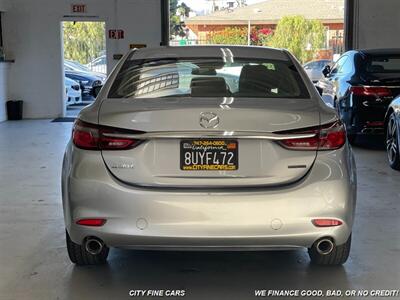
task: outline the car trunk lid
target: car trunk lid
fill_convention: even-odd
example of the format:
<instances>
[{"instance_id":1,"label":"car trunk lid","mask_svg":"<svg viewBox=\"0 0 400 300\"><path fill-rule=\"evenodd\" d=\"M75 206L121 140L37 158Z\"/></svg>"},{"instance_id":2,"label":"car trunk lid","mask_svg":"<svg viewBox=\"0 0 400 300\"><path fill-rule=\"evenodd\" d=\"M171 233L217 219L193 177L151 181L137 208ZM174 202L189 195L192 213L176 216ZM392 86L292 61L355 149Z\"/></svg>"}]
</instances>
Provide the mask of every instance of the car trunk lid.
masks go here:
<instances>
[{"instance_id":1,"label":"car trunk lid","mask_svg":"<svg viewBox=\"0 0 400 300\"><path fill-rule=\"evenodd\" d=\"M134 149L121 151L101 151L104 161L111 173L120 180L127 183L142 186L173 187L219 187L268 186L286 184L299 180L311 169L316 156L316 150L296 151L286 149L278 144L276 132L319 126L318 102L311 99L261 99L239 98L177 98L139 99L108 99L103 101L99 114L99 121L101 125L145 132L141 137L146 140ZM237 147L237 170L182 170L182 149L189 141L212 141L214 140L225 140L229 145ZM202 124L204 114L207 120ZM217 118L208 118L207 114Z\"/></svg>"}]
</instances>

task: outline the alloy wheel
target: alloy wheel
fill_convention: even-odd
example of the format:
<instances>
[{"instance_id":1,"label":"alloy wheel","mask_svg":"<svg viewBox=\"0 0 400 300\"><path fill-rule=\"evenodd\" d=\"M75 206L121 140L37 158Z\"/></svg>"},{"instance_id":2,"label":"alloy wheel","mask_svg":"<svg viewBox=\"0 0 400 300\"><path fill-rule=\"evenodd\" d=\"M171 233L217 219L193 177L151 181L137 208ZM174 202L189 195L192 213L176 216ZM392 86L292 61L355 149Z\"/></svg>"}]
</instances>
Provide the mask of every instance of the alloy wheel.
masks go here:
<instances>
[{"instance_id":1,"label":"alloy wheel","mask_svg":"<svg viewBox=\"0 0 400 300\"><path fill-rule=\"evenodd\" d=\"M388 123L387 132L387 137L386 141L387 153L390 164L393 164L396 160L398 153L399 149L398 148L398 136L396 120L393 114Z\"/></svg>"}]
</instances>

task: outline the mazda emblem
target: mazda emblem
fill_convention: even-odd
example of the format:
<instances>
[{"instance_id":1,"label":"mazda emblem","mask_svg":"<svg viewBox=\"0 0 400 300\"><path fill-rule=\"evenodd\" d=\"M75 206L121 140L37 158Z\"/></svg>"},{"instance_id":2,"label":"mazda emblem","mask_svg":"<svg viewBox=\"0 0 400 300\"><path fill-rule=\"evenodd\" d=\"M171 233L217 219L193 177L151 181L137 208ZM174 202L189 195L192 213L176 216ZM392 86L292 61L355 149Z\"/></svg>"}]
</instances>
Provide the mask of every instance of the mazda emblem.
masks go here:
<instances>
[{"instance_id":1,"label":"mazda emblem","mask_svg":"<svg viewBox=\"0 0 400 300\"><path fill-rule=\"evenodd\" d=\"M200 121L199 119L200 126L206 129L215 128L219 125L219 118L215 113L211 112L202 112L200 115Z\"/></svg>"}]
</instances>

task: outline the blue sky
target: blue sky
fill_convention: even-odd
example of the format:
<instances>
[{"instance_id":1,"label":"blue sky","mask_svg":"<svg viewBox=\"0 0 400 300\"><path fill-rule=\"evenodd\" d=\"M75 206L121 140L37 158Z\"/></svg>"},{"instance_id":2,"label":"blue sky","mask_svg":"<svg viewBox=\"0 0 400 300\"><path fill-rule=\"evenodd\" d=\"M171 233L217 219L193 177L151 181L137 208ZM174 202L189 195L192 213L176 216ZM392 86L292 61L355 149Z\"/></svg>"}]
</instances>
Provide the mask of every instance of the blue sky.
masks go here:
<instances>
[{"instance_id":1,"label":"blue sky","mask_svg":"<svg viewBox=\"0 0 400 300\"><path fill-rule=\"evenodd\" d=\"M208 1L204 0L182 0L179 2L184 2L190 7L196 11L200 11L203 10L204 4ZM264 2L266 0L247 0L247 4L252 4L260 2Z\"/></svg>"}]
</instances>

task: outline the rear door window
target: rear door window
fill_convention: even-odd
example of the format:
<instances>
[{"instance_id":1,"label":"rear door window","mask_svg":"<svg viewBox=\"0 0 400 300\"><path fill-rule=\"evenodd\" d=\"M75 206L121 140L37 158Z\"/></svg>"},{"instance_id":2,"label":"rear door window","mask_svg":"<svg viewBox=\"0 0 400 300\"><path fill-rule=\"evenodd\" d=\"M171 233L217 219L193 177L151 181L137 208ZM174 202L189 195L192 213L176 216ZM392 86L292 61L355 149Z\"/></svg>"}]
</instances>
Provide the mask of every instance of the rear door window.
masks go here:
<instances>
[{"instance_id":1,"label":"rear door window","mask_svg":"<svg viewBox=\"0 0 400 300\"><path fill-rule=\"evenodd\" d=\"M384 55L380 56L371 56L367 58L365 66L365 69L367 73L400 73L400 55Z\"/></svg>"}]
</instances>

